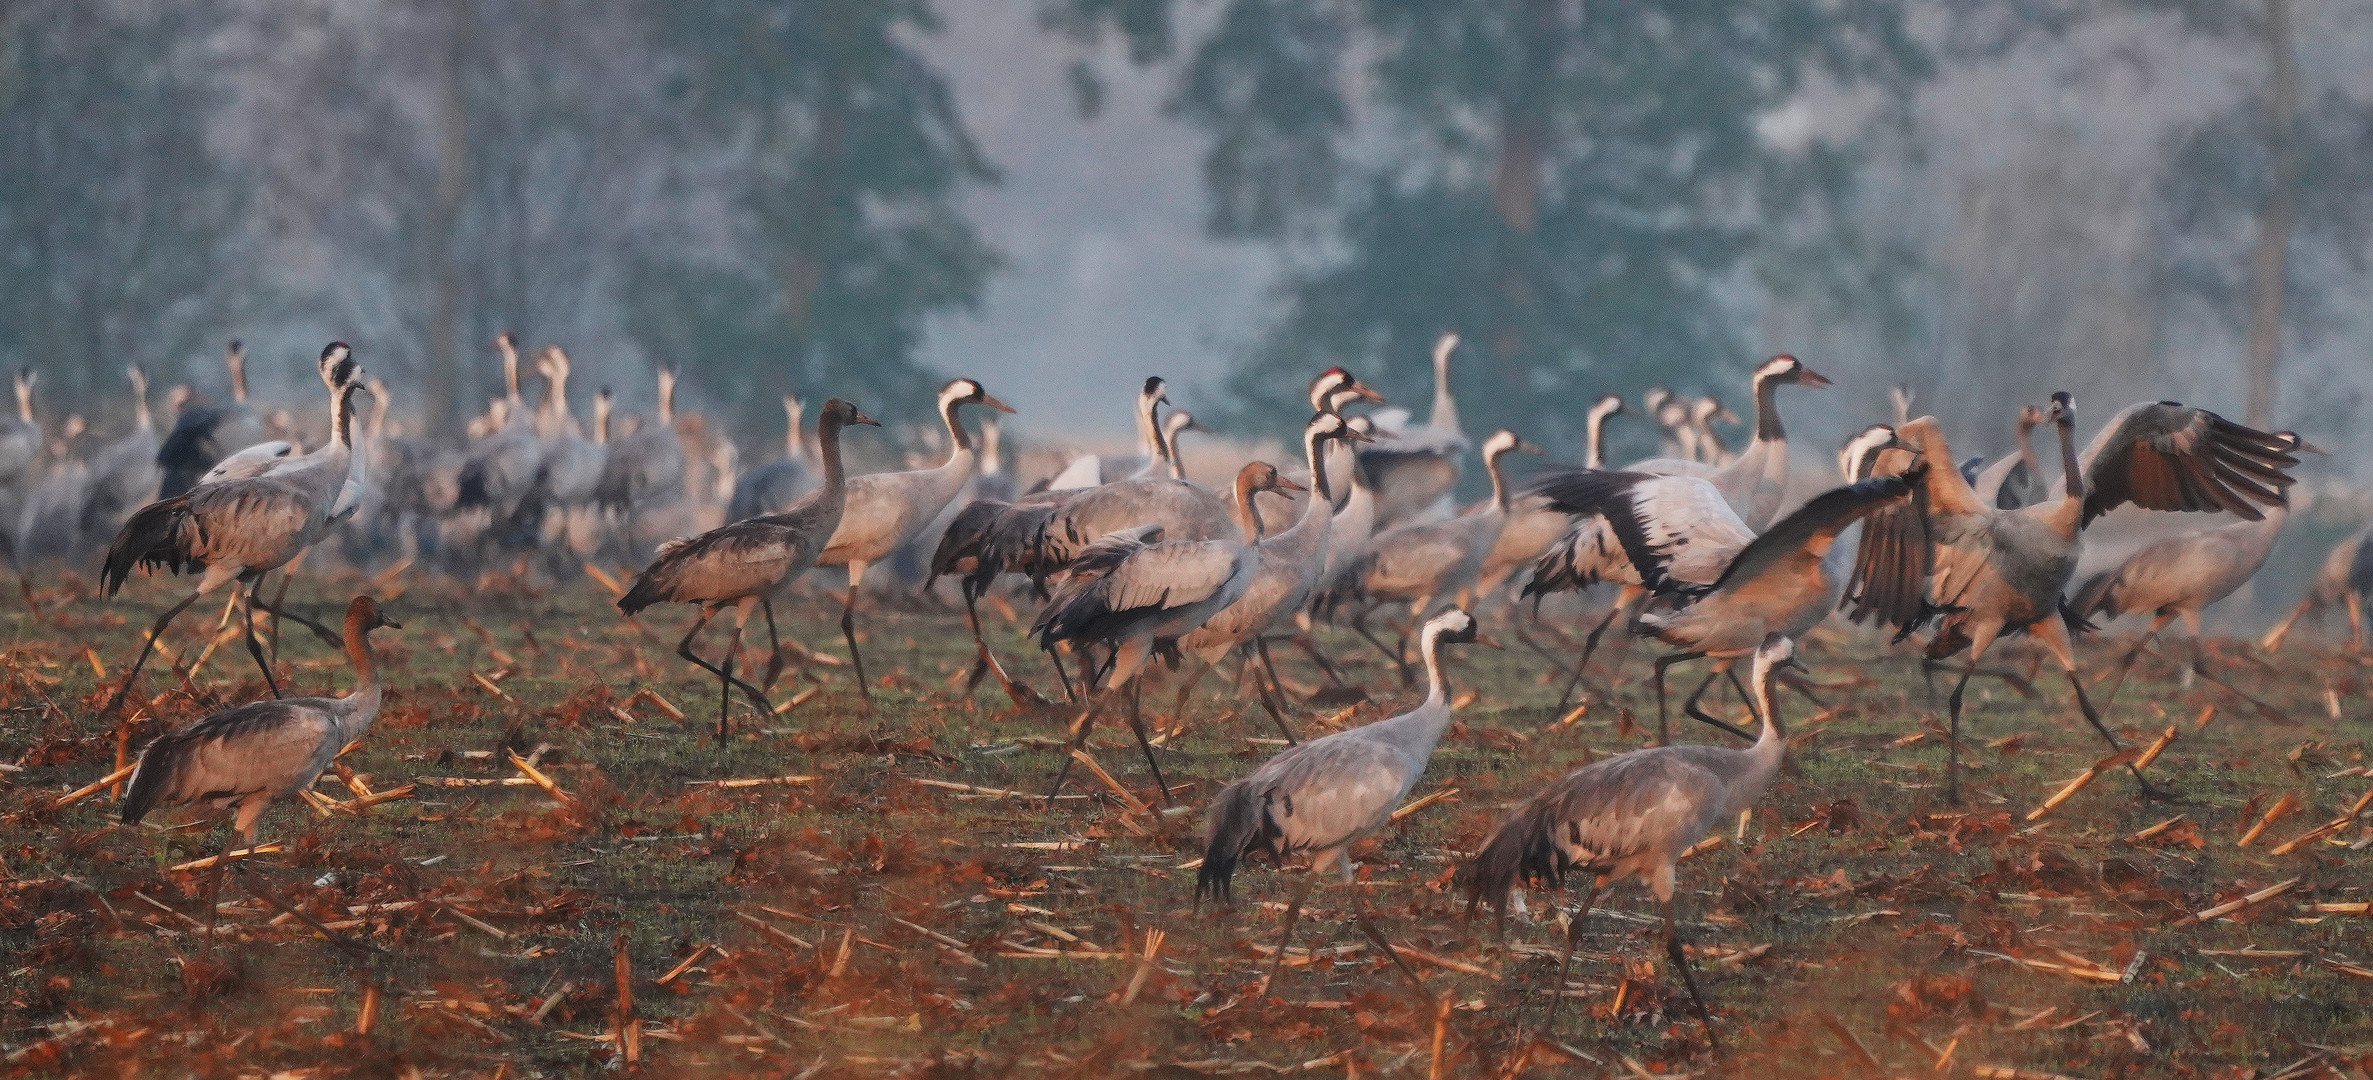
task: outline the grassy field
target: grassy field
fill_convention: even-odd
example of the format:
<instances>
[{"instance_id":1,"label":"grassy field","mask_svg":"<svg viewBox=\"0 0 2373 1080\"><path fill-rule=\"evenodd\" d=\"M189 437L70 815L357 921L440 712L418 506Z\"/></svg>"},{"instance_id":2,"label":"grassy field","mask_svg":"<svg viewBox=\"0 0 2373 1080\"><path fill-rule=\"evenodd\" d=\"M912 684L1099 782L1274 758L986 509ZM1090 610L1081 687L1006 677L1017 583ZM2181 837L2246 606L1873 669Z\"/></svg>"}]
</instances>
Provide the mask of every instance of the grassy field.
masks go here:
<instances>
[{"instance_id":1,"label":"grassy field","mask_svg":"<svg viewBox=\"0 0 2373 1080\"><path fill-rule=\"evenodd\" d=\"M625 623L591 583L515 597L419 581L386 606L407 628L376 635L393 688L375 729L318 788L330 802L275 806L259 837L283 845L226 876L206 940L208 872L174 867L215 852L224 830L189 807L120 826L107 789L60 806L156 732L263 693L244 651L226 644L190 680L152 663L131 726L104 717L93 659L120 671L172 583L138 581L113 603L56 593L0 611L0 848L9 1074L220 1077L714 1075L994 1077L1267 1075L1388 1076L2363 1076L2373 1065L2373 814L2294 845L2368 792L2366 668L2303 636L2272 658L2220 643L2223 671L2294 718L2274 725L2205 682L2183 689L2166 659L2147 658L2110 713L2130 743L2178 733L2149 771L2182 801L2144 804L2117 769L2032 821L2029 813L2106 752L2049 673L2031 701L1996 681L1973 683L1963 806L1942 800L1942 726L1910 655L1861 636L1818 634L1806 649L1829 709L1791 698L1791 764L1749 820L1682 864L1683 912L1727 1055L1712 1054L1664 960L1651 898L1627 884L1591 915L1557 1031L1529 1053L1563 931L1537 893L1531 922L1468 921L1449 876L1507 805L1572 766L1647 743L1655 710L1640 649L1623 653L1618 687L1561 721L1547 661L1497 626L1507 651L1464 650L1454 668L1459 714L1416 795L1439 795L1358 853L1365 896L1426 985L1421 999L1351 927L1341 890L1320 889L1280 982L1262 983L1288 881L1263 865L1239 876L1234 909L1191 905L1203 801L1277 749L1267 719L1215 676L1173 730L1170 682L1148 691L1180 809L1165 812L1124 725L1099 727L1093 755L1146 811L1083 775L1052 805L997 793L1045 789L1064 717L1015 711L993 685L960 695L971 646L960 615L923 607L867 618L877 709L864 712L845 666L795 666L772 696L798 705L770 717L737 700L731 744L715 744L716 688L672 653L687 609ZM1306 734L1368 721L1413 703L1378 657L1345 634L1329 642L1380 700L1298 718ZM343 692L344 661L291 624L282 666L301 693ZM839 636L813 601L788 610L787 635L838 658ZM996 642L1017 673L1052 693L1052 673L1002 618ZM358 586L302 581L292 604L328 613ZM167 641L194 660L214 622L195 608ZM2224 916L2186 917L2288 883ZM342 951L306 919L370 948ZM1720 736L1679 718L1681 739Z\"/></svg>"}]
</instances>

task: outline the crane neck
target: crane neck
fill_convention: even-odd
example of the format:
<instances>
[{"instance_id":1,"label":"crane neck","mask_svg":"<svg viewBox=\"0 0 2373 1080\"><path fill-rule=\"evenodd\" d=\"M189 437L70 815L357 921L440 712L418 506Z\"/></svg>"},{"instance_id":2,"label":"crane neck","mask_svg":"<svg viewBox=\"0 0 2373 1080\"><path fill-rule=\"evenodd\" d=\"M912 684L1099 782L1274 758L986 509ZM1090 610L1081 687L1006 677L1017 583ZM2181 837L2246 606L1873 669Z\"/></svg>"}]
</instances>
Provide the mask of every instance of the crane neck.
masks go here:
<instances>
[{"instance_id":1,"label":"crane neck","mask_svg":"<svg viewBox=\"0 0 2373 1080\"><path fill-rule=\"evenodd\" d=\"M1778 672L1771 666L1758 660L1754 674L1756 707L1764 723L1755 743L1745 751L1749 766L1743 782L1733 785L1730 810L1734 813L1752 804L1777 773L1785 753L1786 733L1778 712L1776 687Z\"/></svg>"},{"instance_id":2,"label":"crane neck","mask_svg":"<svg viewBox=\"0 0 2373 1080\"><path fill-rule=\"evenodd\" d=\"M226 365L230 379L235 403L242 405L248 402L248 388L245 374L244 355L242 351L234 350L226 354Z\"/></svg>"},{"instance_id":3,"label":"crane neck","mask_svg":"<svg viewBox=\"0 0 2373 1080\"><path fill-rule=\"evenodd\" d=\"M1429 423L1434 429L1442 431L1460 430L1460 420L1449 379L1450 356L1453 348L1437 348L1433 359L1434 375L1434 397Z\"/></svg>"},{"instance_id":4,"label":"crane neck","mask_svg":"<svg viewBox=\"0 0 2373 1080\"><path fill-rule=\"evenodd\" d=\"M795 398L785 398L787 422L785 441L785 454L788 459L796 461L804 460L806 455L802 431L803 405Z\"/></svg>"},{"instance_id":5,"label":"crane neck","mask_svg":"<svg viewBox=\"0 0 2373 1080\"><path fill-rule=\"evenodd\" d=\"M1306 430L1304 437L1306 458L1312 481L1312 498L1314 503L1332 508L1332 488L1328 478L1325 459L1328 440L1315 430Z\"/></svg>"},{"instance_id":6,"label":"crane neck","mask_svg":"<svg viewBox=\"0 0 2373 1080\"><path fill-rule=\"evenodd\" d=\"M2081 505L2086 496L2083 472L2079 462L2073 436L2074 417L2063 413L2057 424L2066 489L2065 502Z\"/></svg>"},{"instance_id":7,"label":"crane neck","mask_svg":"<svg viewBox=\"0 0 2373 1080\"><path fill-rule=\"evenodd\" d=\"M980 471L983 475L996 476L1004 471L1001 440L1001 426L993 416L985 419L983 424Z\"/></svg>"},{"instance_id":8,"label":"crane neck","mask_svg":"<svg viewBox=\"0 0 2373 1080\"><path fill-rule=\"evenodd\" d=\"M1254 487L1256 480L1249 469L1237 476L1234 487L1235 515L1246 545L1256 545L1264 538L1265 532L1261 517L1254 503L1257 493Z\"/></svg>"},{"instance_id":9,"label":"crane neck","mask_svg":"<svg viewBox=\"0 0 2373 1080\"><path fill-rule=\"evenodd\" d=\"M523 411L520 407L523 401L518 372L518 361L515 349L507 345L502 350L502 359L505 384L505 398L511 405L515 413Z\"/></svg>"},{"instance_id":10,"label":"crane neck","mask_svg":"<svg viewBox=\"0 0 2373 1080\"><path fill-rule=\"evenodd\" d=\"M370 626L365 610L350 609L344 620L343 633L345 648L357 676L356 695L368 690L375 692L378 687L378 675L374 653L368 639Z\"/></svg>"},{"instance_id":11,"label":"crane neck","mask_svg":"<svg viewBox=\"0 0 2373 1080\"><path fill-rule=\"evenodd\" d=\"M609 433L611 413L611 402L606 391L600 396L596 397L594 409L594 440L597 445L606 445L609 440Z\"/></svg>"},{"instance_id":12,"label":"crane neck","mask_svg":"<svg viewBox=\"0 0 2373 1080\"><path fill-rule=\"evenodd\" d=\"M147 401L145 381L136 381L135 386L135 429L144 434L153 434L155 430L153 417Z\"/></svg>"},{"instance_id":13,"label":"crane neck","mask_svg":"<svg viewBox=\"0 0 2373 1080\"><path fill-rule=\"evenodd\" d=\"M1421 634L1420 651L1427 678L1427 694L1421 709L1439 709L1446 726L1448 715L1448 703L1450 687L1440 656L1440 627L1428 625Z\"/></svg>"},{"instance_id":14,"label":"crane neck","mask_svg":"<svg viewBox=\"0 0 2373 1080\"><path fill-rule=\"evenodd\" d=\"M1777 408L1776 392L1778 384L1774 379L1759 372L1753 380L1753 395L1755 400L1756 414L1753 437L1756 442L1782 442L1786 437L1783 423Z\"/></svg>"},{"instance_id":15,"label":"crane neck","mask_svg":"<svg viewBox=\"0 0 2373 1080\"><path fill-rule=\"evenodd\" d=\"M2032 423L2022 422L2016 426L2015 440L2018 459L2027 467L2031 476L2039 469L2039 459L2032 445Z\"/></svg>"},{"instance_id":16,"label":"crane neck","mask_svg":"<svg viewBox=\"0 0 2373 1080\"><path fill-rule=\"evenodd\" d=\"M1166 461L1168 454L1159 426L1160 398L1150 395L1141 395L1140 407L1136 418L1141 448L1148 461Z\"/></svg>"},{"instance_id":17,"label":"crane neck","mask_svg":"<svg viewBox=\"0 0 2373 1080\"><path fill-rule=\"evenodd\" d=\"M1507 451L1501 450L1486 456L1486 466L1492 487L1492 504L1498 511L1505 513L1510 507L1509 496L1503 473L1502 461Z\"/></svg>"},{"instance_id":18,"label":"crane neck","mask_svg":"<svg viewBox=\"0 0 2373 1080\"><path fill-rule=\"evenodd\" d=\"M1604 469L1604 429L1608 413L1594 408L1586 417L1586 442L1584 467L1593 470Z\"/></svg>"},{"instance_id":19,"label":"crane neck","mask_svg":"<svg viewBox=\"0 0 2373 1080\"><path fill-rule=\"evenodd\" d=\"M1159 459L1165 464L1172 480L1185 481L1185 473L1182 460L1175 440L1178 433L1157 426L1157 444L1159 448Z\"/></svg>"},{"instance_id":20,"label":"crane neck","mask_svg":"<svg viewBox=\"0 0 2373 1080\"><path fill-rule=\"evenodd\" d=\"M819 450L823 471L823 489L836 498L845 490L845 477L840 440L843 423L828 410L819 420Z\"/></svg>"},{"instance_id":21,"label":"crane neck","mask_svg":"<svg viewBox=\"0 0 2373 1080\"><path fill-rule=\"evenodd\" d=\"M658 390L657 405L658 424L662 429L672 431L674 424L673 405L674 379L670 377L660 379Z\"/></svg>"}]
</instances>

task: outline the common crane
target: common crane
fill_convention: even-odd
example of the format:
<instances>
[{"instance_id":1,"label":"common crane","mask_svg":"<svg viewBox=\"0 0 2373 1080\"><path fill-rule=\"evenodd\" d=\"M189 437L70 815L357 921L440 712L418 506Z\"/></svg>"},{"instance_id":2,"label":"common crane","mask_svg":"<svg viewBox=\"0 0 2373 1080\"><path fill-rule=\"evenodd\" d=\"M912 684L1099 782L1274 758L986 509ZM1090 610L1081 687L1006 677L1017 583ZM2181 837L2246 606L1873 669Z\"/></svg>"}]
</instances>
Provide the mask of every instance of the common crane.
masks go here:
<instances>
[{"instance_id":1,"label":"common crane","mask_svg":"<svg viewBox=\"0 0 2373 1080\"><path fill-rule=\"evenodd\" d=\"M1448 517L1456 511L1450 500L1463 473L1462 459L1471 444L1461 425L1449 378L1450 360L1461 340L1458 334L1446 331L1437 341L1431 357L1435 394L1428 422L1422 427L1411 425L1406 409L1388 409L1376 414L1375 424L1393 436L1392 441L1371 445L1360 452L1377 497L1377 524L1380 529L1425 516Z\"/></svg>"},{"instance_id":2,"label":"common crane","mask_svg":"<svg viewBox=\"0 0 2373 1080\"><path fill-rule=\"evenodd\" d=\"M1748 749L1698 745L1657 747L1618 754L1575 770L1528 799L1496 827L1472 862L1462 869L1458 883L1469 898L1469 914L1489 903L1504 921L1512 891L1522 884L1560 888L1568 875L1587 875L1584 896L1568 918L1566 940L1543 1033L1552 1031L1585 920L1601 891L1629 877L1640 878L1663 907L1667 956L1691 997L1710 1044L1720 1051L1711 1016L1680 939L1675 898L1678 860L1698 839L1756 804L1778 772L1785 753L1786 733L1779 717L1774 683L1782 669L1798 666L1792 641L1774 632L1753 653L1753 681L1762 730Z\"/></svg>"},{"instance_id":3,"label":"common crane","mask_svg":"<svg viewBox=\"0 0 2373 1080\"><path fill-rule=\"evenodd\" d=\"M187 492L221 460L239 450L268 440L267 432L249 404L243 343L232 339L224 350L232 401L214 405L188 404L176 413L173 426L158 447L157 462L162 472L158 498L170 498Z\"/></svg>"},{"instance_id":4,"label":"common crane","mask_svg":"<svg viewBox=\"0 0 2373 1080\"><path fill-rule=\"evenodd\" d=\"M752 605L763 608L772 649L768 685L779 668L780 647L770 596L791 579L811 568L842 520L848 485L842 463L840 440L845 425L879 425L844 399L828 399L819 417L819 441L825 481L788 509L719 526L699 535L665 542L616 604L629 619L655 604L666 602L697 604L702 612L679 643L677 654L720 679L719 743L728 740L728 713L732 688L738 684L765 715L769 707L763 692L731 674ZM733 638L720 666L705 661L690 649L700 630L728 604L736 608Z\"/></svg>"}]
</instances>

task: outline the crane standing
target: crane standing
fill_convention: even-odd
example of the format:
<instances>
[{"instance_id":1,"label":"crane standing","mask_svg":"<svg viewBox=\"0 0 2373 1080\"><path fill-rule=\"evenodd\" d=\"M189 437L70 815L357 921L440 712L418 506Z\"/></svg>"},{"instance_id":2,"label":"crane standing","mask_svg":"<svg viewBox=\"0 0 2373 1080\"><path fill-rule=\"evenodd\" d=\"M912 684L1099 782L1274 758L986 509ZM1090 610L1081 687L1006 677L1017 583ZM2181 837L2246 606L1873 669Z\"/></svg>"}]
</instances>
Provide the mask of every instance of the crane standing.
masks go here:
<instances>
[{"instance_id":1,"label":"crane standing","mask_svg":"<svg viewBox=\"0 0 2373 1080\"><path fill-rule=\"evenodd\" d=\"M1628 877L1640 877L1663 907L1667 956L1688 991L1710 1043L1719 1050L1709 1010L1683 950L1675 907L1676 866L1683 853L1711 830L1753 806L1776 776L1784 756L1786 736L1776 708L1775 682L1782 669L1797 665L1792 641L1772 633L1753 652L1753 683L1763 729L1749 749L1697 745L1656 747L1616 755L1577 769L1534 795L1498 825L1459 879L1473 912L1486 902L1504 919L1513 889L1522 884L1562 885L1568 874L1588 874L1588 886L1569 923L1543 1035L1553 1028L1582 926L1600 891Z\"/></svg>"},{"instance_id":2,"label":"crane standing","mask_svg":"<svg viewBox=\"0 0 2373 1080\"><path fill-rule=\"evenodd\" d=\"M1290 855L1308 855L1311 869L1288 903L1269 981L1275 982L1304 899L1331 870L1346 887L1354 883L1351 846L1385 827L1426 769L1436 745L1452 719L1450 690L1439 652L1445 644L1475 643L1498 647L1479 634L1475 619L1462 609L1449 608L1429 619L1421 630L1419 648L1428 681L1424 701L1410 712L1306 742L1278 754L1249 776L1228 784L1214 797L1209 813L1205 856L1198 874L1196 899L1228 900L1235 869L1245 856L1259 852L1277 863ZM1400 960L1355 897L1355 922L1397 965Z\"/></svg>"},{"instance_id":3,"label":"crane standing","mask_svg":"<svg viewBox=\"0 0 2373 1080\"><path fill-rule=\"evenodd\" d=\"M246 585L246 645L275 697L280 696L277 681L252 628L257 586L264 574L283 566L324 537L358 506L367 480L367 454L354 452L352 398L362 387L363 373L346 342L332 342L322 351L317 368L329 392L331 442L310 454L289 460L258 476L203 485L150 504L133 513L107 549L101 575L102 592L113 597L135 567L202 572L197 588L154 621L139 654L101 715L120 705L167 625L200 597L234 581Z\"/></svg>"},{"instance_id":4,"label":"crane standing","mask_svg":"<svg viewBox=\"0 0 2373 1080\"><path fill-rule=\"evenodd\" d=\"M836 398L827 400L818 420L824 483L786 510L729 523L693 537L667 541L616 604L629 619L656 603L669 602L699 604L702 613L679 642L678 655L720 679L719 744L726 742L731 691L738 684L764 714L769 707L763 692L731 674L751 607L763 607L773 654L767 679L769 687L779 668L780 645L769 597L786 582L811 568L843 518L847 486L840 448L841 429L849 425L879 426L849 402ZM728 604L736 607L733 639L719 667L692 653L691 644L709 621Z\"/></svg>"}]
</instances>

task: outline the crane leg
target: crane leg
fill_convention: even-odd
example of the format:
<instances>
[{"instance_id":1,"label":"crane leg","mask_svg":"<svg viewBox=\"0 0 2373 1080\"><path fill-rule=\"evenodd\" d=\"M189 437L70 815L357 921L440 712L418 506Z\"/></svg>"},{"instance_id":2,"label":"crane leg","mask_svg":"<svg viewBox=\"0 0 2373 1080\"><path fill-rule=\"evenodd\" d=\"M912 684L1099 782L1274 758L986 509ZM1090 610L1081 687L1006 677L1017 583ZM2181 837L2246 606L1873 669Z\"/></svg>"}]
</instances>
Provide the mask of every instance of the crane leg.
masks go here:
<instances>
[{"instance_id":1,"label":"crane leg","mask_svg":"<svg viewBox=\"0 0 2373 1080\"><path fill-rule=\"evenodd\" d=\"M245 607L242 613L242 626L246 646L251 656L266 679L267 686L275 699L279 699L283 696L254 628L258 605L256 593L261 583L261 577L248 585Z\"/></svg>"},{"instance_id":2,"label":"crane leg","mask_svg":"<svg viewBox=\"0 0 2373 1080\"><path fill-rule=\"evenodd\" d=\"M1201 680L1213 670L1215 664L1198 662L1196 668L1182 683L1175 697L1172 715L1176 724L1183 725L1186 714L1186 709L1191 693Z\"/></svg>"},{"instance_id":3,"label":"crane leg","mask_svg":"<svg viewBox=\"0 0 2373 1080\"><path fill-rule=\"evenodd\" d=\"M1065 699L1073 703L1079 703L1081 699L1080 693L1074 686L1064 666L1059 653L1055 647L1051 645L1044 648L1057 674L1063 688Z\"/></svg>"},{"instance_id":4,"label":"crane leg","mask_svg":"<svg viewBox=\"0 0 2373 1080\"><path fill-rule=\"evenodd\" d=\"M2192 670L2203 678L2246 702L2264 717L2273 722L2287 724L2291 722L2288 716L2265 702L2241 690L2212 672L2209 668L2204 646L2195 638Z\"/></svg>"},{"instance_id":5,"label":"crane leg","mask_svg":"<svg viewBox=\"0 0 2373 1080\"><path fill-rule=\"evenodd\" d=\"M1144 724L1141 711L1141 682L1133 675L1128 683L1129 705L1129 723L1161 791L1165 805L1171 805L1174 800L1159 765Z\"/></svg>"},{"instance_id":6,"label":"crane leg","mask_svg":"<svg viewBox=\"0 0 2373 1080\"><path fill-rule=\"evenodd\" d=\"M1578 907L1570 915L1566 938L1556 979L1551 988L1551 1000L1546 1018L1537 1037L1545 1040L1553 1035L1555 1022L1563 999L1572 959L1577 947L1585 918L1593 907L1599 888L1594 876L1592 885L1587 889Z\"/></svg>"},{"instance_id":7,"label":"crane leg","mask_svg":"<svg viewBox=\"0 0 2373 1080\"><path fill-rule=\"evenodd\" d=\"M856 637L854 613L861 588L861 583L866 564L852 561L849 565L849 589L840 623L855 669L857 683L866 709L870 711L872 706L870 691Z\"/></svg>"},{"instance_id":8,"label":"crane leg","mask_svg":"<svg viewBox=\"0 0 2373 1080\"><path fill-rule=\"evenodd\" d=\"M1420 1002L1430 1006L1432 999L1420 978L1401 956L1373 921L1364 902L1355 896L1353 903L1353 914L1355 927L1388 958L1399 972L1409 983Z\"/></svg>"},{"instance_id":9,"label":"crane leg","mask_svg":"<svg viewBox=\"0 0 2373 1080\"><path fill-rule=\"evenodd\" d=\"M1714 1030L1709 1009L1683 949L1678 930L1678 924L1675 914L1675 901L1669 898L1664 901L1665 913L1666 944L1668 956L1687 989L1713 1051L1718 1057L1722 1052L1721 1043Z\"/></svg>"},{"instance_id":10,"label":"crane leg","mask_svg":"<svg viewBox=\"0 0 2373 1080\"><path fill-rule=\"evenodd\" d=\"M1297 633L1286 639L1298 648L1323 671L1331 684L1339 687L1347 684L1339 670L1310 634L1306 633Z\"/></svg>"},{"instance_id":11,"label":"crane leg","mask_svg":"<svg viewBox=\"0 0 2373 1080\"><path fill-rule=\"evenodd\" d=\"M2350 647L2352 652L2361 654L2364 650L2364 617L2361 597L2353 588L2344 593L2343 600L2350 626Z\"/></svg>"},{"instance_id":12,"label":"crane leg","mask_svg":"<svg viewBox=\"0 0 2373 1080\"><path fill-rule=\"evenodd\" d=\"M733 682L733 672L739 652L742 627L737 624L722 661L720 676L720 706L717 736L719 747L727 746L729 733L729 712Z\"/></svg>"},{"instance_id":13,"label":"crane leg","mask_svg":"<svg viewBox=\"0 0 2373 1080\"><path fill-rule=\"evenodd\" d=\"M1710 671L1684 703L1684 712L1691 717L1739 737L1753 741L1756 736L1704 710L1699 703L1704 693L1724 671ZM1746 697L1742 688L1742 698L1752 703L1752 699ZM1736 677L1733 673L1732 680L1736 685ZM1660 731L1662 726L1660 717Z\"/></svg>"},{"instance_id":14,"label":"crane leg","mask_svg":"<svg viewBox=\"0 0 2373 1080\"><path fill-rule=\"evenodd\" d=\"M1818 708L1825 709L1829 707L1814 692L1816 684L1799 674L1792 671L1783 673L1778 677L1781 684L1794 690Z\"/></svg>"},{"instance_id":15,"label":"crane leg","mask_svg":"<svg viewBox=\"0 0 2373 1080\"><path fill-rule=\"evenodd\" d=\"M1264 991L1273 989L1279 977L1295 925L1305 900L1318 881L1320 873L1315 863L1306 879L1294 892L1284 915L1281 936Z\"/></svg>"},{"instance_id":16,"label":"crane leg","mask_svg":"<svg viewBox=\"0 0 2373 1080\"><path fill-rule=\"evenodd\" d=\"M1704 657L1703 652L1684 652L1659 657L1654 663L1654 679L1658 703L1658 746L1669 744L1667 697L1665 678L1667 670L1672 665Z\"/></svg>"},{"instance_id":17,"label":"crane leg","mask_svg":"<svg viewBox=\"0 0 2373 1080\"><path fill-rule=\"evenodd\" d=\"M1083 749L1087 743L1095 715L1102 708L1106 695L1100 695L1090 688L1085 691L1088 706L1072 723L1072 739L1069 750L1075 751ZM1076 759L1067 752L1046 797L1050 802L1060 791Z\"/></svg>"},{"instance_id":18,"label":"crane leg","mask_svg":"<svg viewBox=\"0 0 2373 1080\"><path fill-rule=\"evenodd\" d=\"M1405 658L1385 646L1365 624L1369 609L1364 609L1352 618L1352 627L1355 632L1395 665L1401 676L1404 686L1408 685L1410 679Z\"/></svg>"},{"instance_id":19,"label":"crane leg","mask_svg":"<svg viewBox=\"0 0 2373 1080\"><path fill-rule=\"evenodd\" d=\"M152 625L141 650L115 693L98 714L103 717L111 713L122 703L145 662L153 652L162 633L175 618L195 602L202 593L194 592L163 613Z\"/></svg>"},{"instance_id":20,"label":"crane leg","mask_svg":"<svg viewBox=\"0 0 2373 1080\"><path fill-rule=\"evenodd\" d=\"M1300 741L1290 728L1284 716L1286 700L1283 684L1277 675L1274 663L1266 646L1266 641L1256 635L1253 640L1254 647L1259 657L1263 671L1267 677L1266 693L1275 699L1275 704L1267 706L1270 716L1290 745L1299 745Z\"/></svg>"},{"instance_id":21,"label":"crane leg","mask_svg":"<svg viewBox=\"0 0 2373 1080\"><path fill-rule=\"evenodd\" d=\"M2106 682L2109 688L2103 698L2102 707L2112 706L2132 668L2149 644L2166 625L2173 620L2171 615L2156 615L2150 627L2120 659L2112 676Z\"/></svg>"},{"instance_id":22,"label":"crane leg","mask_svg":"<svg viewBox=\"0 0 2373 1080\"><path fill-rule=\"evenodd\" d=\"M699 633L722 607L704 606L699 617L679 642L678 654L709 674L718 676L722 682L730 686L740 686L758 702L764 702L764 696L757 688L732 676L729 671L703 659L693 652L691 646ZM762 712L771 707L762 705ZM738 632L735 648L738 649Z\"/></svg>"},{"instance_id":23,"label":"crane leg","mask_svg":"<svg viewBox=\"0 0 2373 1080\"><path fill-rule=\"evenodd\" d=\"M2292 608L2288 614L2265 632L2258 642L2259 648L2270 653L2278 650L2293 625L2315 607L2316 599L2312 591Z\"/></svg>"},{"instance_id":24,"label":"crane leg","mask_svg":"<svg viewBox=\"0 0 2373 1080\"><path fill-rule=\"evenodd\" d=\"M1574 667L1573 672L1559 700L1556 711L1561 715L1565 712L1576 688L1581 680L1589 659L1596 649L1603 634L1624 608L1619 601L1598 624L1586 638L1582 652Z\"/></svg>"},{"instance_id":25,"label":"crane leg","mask_svg":"<svg viewBox=\"0 0 2373 1080\"><path fill-rule=\"evenodd\" d=\"M2066 672L2082 714L2111 748L2114 753L2122 752L2125 748L2106 726L2084 690L2081 676L2071 667ZM2171 794L2151 784L2131 761L2126 766L2138 785L2139 794L2146 799L2170 799Z\"/></svg>"},{"instance_id":26,"label":"crane leg","mask_svg":"<svg viewBox=\"0 0 2373 1080\"><path fill-rule=\"evenodd\" d=\"M763 685L764 689L770 691L775 684L784 665L779 636L770 598L762 595L758 600L765 619L770 647L769 660Z\"/></svg>"}]
</instances>

